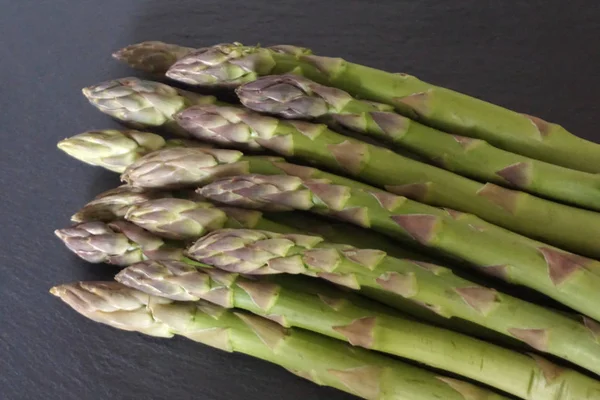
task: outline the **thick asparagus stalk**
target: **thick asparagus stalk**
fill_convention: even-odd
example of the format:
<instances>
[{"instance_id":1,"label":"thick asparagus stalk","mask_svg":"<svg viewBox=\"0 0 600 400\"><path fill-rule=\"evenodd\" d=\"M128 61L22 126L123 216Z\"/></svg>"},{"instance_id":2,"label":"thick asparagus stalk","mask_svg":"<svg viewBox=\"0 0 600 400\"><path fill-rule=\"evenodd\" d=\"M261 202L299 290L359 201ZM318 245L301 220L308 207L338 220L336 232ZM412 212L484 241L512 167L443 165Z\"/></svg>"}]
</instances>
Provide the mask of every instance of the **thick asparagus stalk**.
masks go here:
<instances>
[{"instance_id":1,"label":"thick asparagus stalk","mask_svg":"<svg viewBox=\"0 0 600 400\"><path fill-rule=\"evenodd\" d=\"M53 287L50 292L60 298L81 314L90 319L119 329L140 332L152 336L168 338L178 335L222 350L247 354L279 365L302 377L321 385L333 387L369 400L402 399L428 400L439 399L456 400L475 399L498 400L506 398L481 388L454 379L443 377L366 350L351 348L336 340L307 331L283 328L274 322L261 317L237 311L231 311L207 302L183 303L148 295L115 282L82 282Z\"/></svg>"},{"instance_id":2,"label":"thick asparagus stalk","mask_svg":"<svg viewBox=\"0 0 600 400\"><path fill-rule=\"evenodd\" d=\"M590 321L585 325L561 314L474 283L454 275L451 270L437 265L404 259L395 259L378 250L366 250L348 246L331 245L318 237L294 234L286 235L254 230L221 230L212 233L200 239L187 250L188 256L196 260L233 273L252 274L304 274L320 277L353 289L368 287L385 290L423 305L448 318L455 317L470 321L518 339L538 350L556 355L598 373L600 369L600 347Z\"/></svg>"},{"instance_id":3,"label":"thick asparagus stalk","mask_svg":"<svg viewBox=\"0 0 600 400\"><path fill-rule=\"evenodd\" d=\"M133 130L99 130L97 131L88 131L63 140L58 143L57 147L72 157L90 165L99 166L115 172L122 173L131 164L144 155L160 149L172 147L197 147L210 148L209 144L194 140L174 139L165 140L161 136L148 132Z\"/></svg>"},{"instance_id":4,"label":"thick asparagus stalk","mask_svg":"<svg viewBox=\"0 0 600 400\"><path fill-rule=\"evenodd\" d=\"M175 300L190 301L207 300L224 307L243 309L273 320L285 327L297 327L349 342L355 345L410 359L426 365L461 375L524 399L568 399L596 389L600 395L600 383L572 371L566 371L550 386L544 375L547 361L512 351L460 334L423 324L394 315L369 302L361 301L340 291L324 287L312 288L307 292L306 285L284 276L274 281L251 280L217 270L199 270L186 264L166 261L137 263L118 273L116 280L126 285L150 294ZM600 359L600 346L596 345L596 349ZM255 254L262 258L262 254L255 250Z\"/></svg>"},{"instance_id":5,"label":"thick asparagus stalk","mask_svg":"<svg viewBox=\"0 0 600 400\"><path fill-rule=\"evenodd\" d=\"M256 111L268 113L287 118L312 119L318 118L333 127L343 127L390 142L397 147L414 152L443 168L485 182L490 182L514 188L589 209L600 210L600 176L551 164L497 148L484 141L445 133L396 114L391 106L356 99L341 90L321 85L300 76L288 74L281 76L268 76L238 87L236 91L242 103L247 107Z\"/></svg>"},{"instance_id":6,"label":"thick asparagus stalk","mask_svg":"<svg viewBox=\"0 0 600 400\"><path fill-rule=\"evenodd\" d=\"M217 102L215 96L207 96L175 88L161 83L140 79L133 77L129 77L105 82L84 88L82 91L89 102L101 111L134 128L139 129L159 128L170 133L185 137L189 136L186 131L181 129L173 120L172 115L192 105L207 104L213 104Z\"/></svg>"},{"instance_id":7,"label":"thick asparagus stalk","mask_svg":"<svg viewBox=\"0 0 600 400\"><path fill-rule=\"evenodd\" d=\"M600 301L597 289L600 285L600 274L592 272L588 268L596 268L598 263L551 247L528 246L516 235L513 241L506 240L510 232L499 235L472 226L460 220L460 213L439 209L386 193L373 193L346 186L329 184L323 180L312 181L290 176L270 176L246 175L221 179L198 190L201 195L212 200L232 205L271 211L296 209L312 211L333 216L394 237L411 237L424 245L445 251L471 263L482 271L533 289L550 297L588 316L600 320L600 311L596 306L596 300ZM501 232L501 228L493 227Z\"/></svg>"},{"instance_id":8,"label":"thick asparagus stalk","mask_svg":"<svg viewBox=\"0 0 600 400\"><path fill-rule=\"evenodd\" d=\"M442 169L397 154L387 149L343 136L320 125L296 121L286 121L259 114L242 108L207 105L190 107L175 116L176 121L197 138L226 145L233 143L258 145L286 156L293 156L348 175L398 194L435 206L446 207L477 215L487 221L533 238L591 257L600 256L600 246L596 238L600 236L600 213L568 206L533 196L527 193L512 190L490 183L483 184Z\"/></svg>"},{"instance_id":9,"label":"thick asparagus stalk","mask_svg":"<svg viewBox=\"0 0 600 400\"><path fill-rule=\"evenodd\" d=\"M593 173L600 173L600 145L575 136L562 127L535 117L515 112L466 95L432 85L407 74L387 72L348 62L342 59L311 55L309 50L292 46L277 46L269 48L249 47L236 43L218 45L198 50L179 60L167 72L168 77L191 85L212 86L235 86L256 80L260 76L292 73L304 76L321 84L336 87L358 97L391 105L401 114L442 130L484 140L495 146L530 157L570 168Z\"/></svg>"},{"instance_id":10,"label":"thick asparagus stalk","mask_svg":"<svg viewBox=\"0 0 600 400\"><path fill-rule=\"evenodd\" d=\"M142 71L159 75L164 75L169 68L179 59L189 54L196 49L158 41L147 41L130 45L115 52L112 56L116 59L134 68Z\"/></svg>"}]
</instances>

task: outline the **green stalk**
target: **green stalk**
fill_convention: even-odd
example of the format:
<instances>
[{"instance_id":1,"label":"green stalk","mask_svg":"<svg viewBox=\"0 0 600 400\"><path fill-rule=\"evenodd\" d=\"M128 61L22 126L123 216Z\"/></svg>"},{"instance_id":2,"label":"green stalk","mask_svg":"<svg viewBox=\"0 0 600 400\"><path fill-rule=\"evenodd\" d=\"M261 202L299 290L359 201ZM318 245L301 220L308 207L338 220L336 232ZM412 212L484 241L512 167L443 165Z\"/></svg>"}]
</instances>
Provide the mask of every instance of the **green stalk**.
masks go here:
<instances>
[{"instance_id":1,"label":"green stalk","mask_svg":"<svg viewBox=\"0 0 600 400\"><path fill-rule=\"evenodd\" d=\"M310 183L324 182L342 186L341 192L360 189L362 194L371 200L374 215L378 215L378 208L388 212L384 204L377 202L375 197L388 198L394 203L396 199L407 200L349 179L324 172L314 168L287 163L278 158L253 156L246 156L235 150L174 148L155 152L144 157L130 166L121 178L135 187L148 188L185 188L202 186L220 177L253 174L261 174L272 175L263 194L268 195L271 190L275 194L284 189L289 176L298 177ZM457 240L457 248L432 246L458 259L463 259L481 266L506 265L518 266L527 268L528 258L548 258L549 262L558 265L558 260L565 259L572 265L571 270L584 268L600 276L600 263L550 246L517 234L485 222L475 216L458 212L448 209L442 210L419 203L408 201L422 213L434 216L452 216L455 224L459 224L471 231L486 232L484 236L488 242L487 246L490 250L486 253L479 251L475 262L468 245L461 240ZM354 210L348 210L342 213L341 218L349 218L354 223L364 227L370 227L370 222L360 220L369 214L364 208L359 207ZM249 192L217 200L231 202L240 201L244 207L253 205ZM400 234L388 229L386 233L402 243L414 246L416 237L406 234ZM277 206L276 202L266 202L262 199L255 205L273 207L277 212L282 209L289 210L289 205ZM499 242L511 247L510 252L499 255L497 250L493 247L493 242ZM395 223L383 215L379 229L391 225L403 232ZM294 196L299 196L302 201L302 194L289 193L289 199L282 197L273 199L279 201L289 201L293 204ZM244 189L244 185L254 186L255 182L245 182L242 178L239 188L227 188L232 191ZM292 178L292 187L298 184ZM337 202L331 205L336 209ZM274 186L268 186L272 182Z\"/></svg>"},{"instance_id":2,"label":"green stalk","mask_svg":"<svg viewBox=\"0 0 600 400\"><path fill-rule=\"evenodd\" d=\"M296 177L248 175L222 179L199 189L199 193L206 198L227 204L270 211L298 209L310 211L339 218L393 237L411 238L428 247L439 249L469 262L483 272L494 275L507 281L529 287L595 319L600 320L600 312L596 305L600 298L597 289L600 285L597 262L547 246L537 247L524 244L517 234L513 240L498 240L513 234L508 232L499 234L488 233L485 226L473 226L461 220L461 213L439 209L386 193L373 193L346 186L330 184L322 180L318 182L306 181Z\"/></svg>"},{"instance_id":3,"label":"green stalk","mask_svg":"<svg viewBox=\"0 0 600 400\"><path fill-rule=\"evenodd\" d=\"M54 287L51 292L87 318L121 329L139 332L154 336L168 338L179 335L210 346L230 352L241 352L277 364L320 385L330 386L364 398L373 400L400 399L430 400L434 399L463 400L470 397L491 400L506 399L504 397L466 383L443 377L366 350L350 348L336 340L306 331L283 328L274 322L257 316L237 311L232 311L206 302L180 303L148 295L115 282L82 282Z\"/></svg>"},{"instance_id":4,"label":"green stalk","mask_svg":"<svg viewBox=\"0 0 600 400\"><path fill-rule=\"evenodd\" d=\"M482 140L448 134L394 113L391 106L356 99L341 90L321 85L298 75L268 76L239 87L235 90L242 103L250 109L287 118L304 119L319 119L334 128L343 127L390 143L399 149L408 150L421 156L440 167L477 180L511 187L558 201L600 211L600 176L551 164L497 148Z\"/></svg>"},{"instance_id":5,"label":"green stalk","mask_svg":"<svg viewBox=\"0 0 600 400\"><path fill-rule=\"evenodd\" d=\"M422 260L430 260L422 255L405 249L384 236L355 227L349 224L335 223L331 224L325 219L317 219L309 215L295 216L288 213L273 213L266 215L258 211L229 207L216 207L209 203L169 197L169 192L146 191L124 186L100 194L72 217L74 222L85 222L66 229L58 230L56 235L76 254L89 262L106 262L122 266L126 266L145 259L173 259L198 267L198 263L184 256L185 244L181 240L194 240L218 228L242 228L267 230L282 233L316 233L332 242L363 246L369 243L372 248L385 250L396 256ZM422 320L441 326L499 342L506 342L505 337L478 326L470 326L462 321L449 320L420 307L416 307L410 301L394 298L394 307ZM175 243L163 239L180 239ZM126 218L129 222L117 221Z\"/></svg>"},{"instance_id":6,"label":"green stalk","mask_svg":"<svg viewBox=\"0 0 600 400\"><path fill-rule=\"evenodd\" d=\"M338 290L302 282L290 277L281 276L277 280L261 281L247 279L234 274L209 269L201 270L178 262L147 262L133 265L120 272L116 278L119 282L152 295L164 297L174 300L192 301L207 300L227 308L239 308L273 320L285 327L296 327L348 342L354 345L413 360L429 366L461 375L524 399L575 399L589 391L597 390L600 395L600 383L572 371L566 372L550 386L544 373L551 364L547 361L502 348L467 336L402 318L388 312L375 304L348 295ZM566 391L569 395L562 395L559 391Z\"/></svg>"},{"instance_id":7,"label":"green stalk","mask_svg":"<svg viewBox=\"0 0 600 400\"><path fill-rule=\"evenodd\" d=\"M167 77L192 85L235 87L255 80L261 76L291 73L301 75L321 84L336 87L358 97L391 105L401 114L442 130L484 140L495 146L512 152L566 167L593 173L600 173L600 145L575 136L560 126L535 117L515 112L457 92L435 86L403 73L390 73L339 59L312 55L310 50L291 46L277 46L269 48L249 47L236 43L218 45L201 49L182 58L168 70Z\"/></svg>"},{"instance_id":8,"label":"green stalk","mask_svg":"<svg viewBox=\"0 0 600 400\"><path fill-rule=\"evenodd\" d=\"M600 256L600 246L595 238L600 237L600 213L568 206L533 196L527 193L512 190L490 183L483 184L442 169L402 156L387 149L346 137L330 130L326 126L297 121L286 121L263 115L241 108L210 105L191 107L176 115L175 120L194 136L200 139L223 144L240 143L246 146L261 146L287 157L294 157L350 176L400 195L409 197L417 201L439 207L445 207L474 214L492 223L541 241L592 257Z\"/></svg>"},{"instance_id":9,"label":"green stalk","mask_svg":"<svg viewBox=\"0 0 600 400\"><path fill-rule=\"evenodd\" d=\"M393 295L409 299L428 308L447 318L458 318L467 320L520 340L534 348L555 355L573 362L596 373L600 372L600 345L597 340L597 324L590 320L582 324L567 316L471 282L454 275L450 269L424 262L393 258L378 250L368 250L325 243L321 238L302 235L285 235L253 230L220 230L201 238L188 249L187 254L193 259L227 271L246 275L259 274L303 274L319 277L356 290L366 287L386 291ZM558 384L553 390L560 389Z\"/></svg>"}]
</instances>

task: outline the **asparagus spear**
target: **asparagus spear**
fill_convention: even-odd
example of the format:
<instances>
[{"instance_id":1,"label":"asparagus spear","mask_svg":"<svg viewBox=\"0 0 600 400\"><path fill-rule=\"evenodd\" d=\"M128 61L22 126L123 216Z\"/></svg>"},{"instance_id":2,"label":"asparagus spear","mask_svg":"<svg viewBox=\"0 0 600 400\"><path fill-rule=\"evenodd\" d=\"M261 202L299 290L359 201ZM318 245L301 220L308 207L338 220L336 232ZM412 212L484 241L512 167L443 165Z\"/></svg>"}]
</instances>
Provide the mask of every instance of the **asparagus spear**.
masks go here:
<instances>
[{"instance_id":1,"label":"asparagus spear","mask_svg":"<svg viewBox=\"0 0 600 400\"><path fill-rule=\"evenodd\" d=\"M142 192L134 188L123 186L100 195L72 217L75 222L96 222L92 224L82 224L63 230L58 230L57 235L75 253L90 262L104 262L125 266L140 260L170 258L196 266L199 264L184 256L185 244L180 242L166 243L154 234L159 234L164 237L194 239L209 231L222 227L266 229L283 233L319 231L321 236L332 242L361 246L368 246L386 251L391 255L426 261L431 259L396 244L384 236L345 224L329 224L306 215L295 218L285 213L273 213L267 216L257 211L230 207L210 208L208 203L193 203L188 200L168 199L179 204L180 213L169 208L157 213L137 212L135 217L130 219L155 232L144 231L123 221L116 225L109 223L114 220L125 218L131 208L141 204L144 211L154 208L142 206L148 201L156 200L164 205L169 192L159 192ZM493 331L460 321L451 321L410 302L390 295L383 291L374 291L368 295L378 299L386 299L398 310L431 323L497 342L515 345ZM190 204L194 207L181 207ZM98 224L103 221L108 224Z\"/></svg>"},{"instance_id":2,"label":"asparagus spear","mask_svg":"<svg viewBox=\"0 0 600 400\"><path fill-rule=\"evenodd\" d=\"M274 322L257 316L238 311L232 311L206 302L184 303L148 295L115 282L81 282L53 287L50 292L60 298L82 315L90 319L119 329L140 332L152 336L168 338L178 335L225 351L244 353L279 365L302 377L321 385L333 387L366 399L376 400L399 399L431 400L436 399L458 400L473 399L499 400L507 398L470 384L450 378L443 377L366 350L351 348L336 340L307 331L283 328Z\"/></svg>"},{"instance_id":3,"label":"asparagus spear","mask_svg":"<svg viewBox=\"0 0 600 400\"><path fill-rule=\"evenodd\" d=\"M250 280L231 273L208 269L200 270L183 263L158 261L135 264L118 273L116 280L128 286L150 294L180 301L196 301L203 299L228 308L239 308L273 320L285 327L297 327L349 342L354 345L410 359L426 365L461 375L524 399L558 399L577 398L586 392L595 390L600 394L600 383L568 369L550 386L546 380L542 366L549 362L499 347L467 336L399 317L374 304L326 287L319 287L306 291L309 285L284 276L274 281ZM600 362L600 347L596 343L595 349ZM253 251L262 260L261 251Z\"/></svg>"},{"instance_id":4,"label":"asparagus spear","mask_svg":"<svg viewBox=\"0 0 600 400\"><path fill-rule=\"evenodd\" d=\"M180 149L176 148L157 151L144 157L129 167L121 178L136 187L154 188L177 187L196 187L224 176L251 174L277 175L271 178L284 184L288 178L279 175L286 175L295 176L303 179L318 180L345 187L344 190L361 189L366 193L374 193L367 196L368 204L381 208L381 204L372 202L374 194L383 198L399 198L352 180L324 172L317 169L283 162L281 159L255 156L245 156L241 153L233 150L211 149ZM478 252L476 259L469 248L463 245L463 239L457 239L457 249L443 247L446 254L451 254L461 259L468 260L482 266L509 265L526 266L531 255L536 259L543 255L556 264L557 259L569 259L571 264L580 266L600 275L600 262L572 254L503 229L488 223L472 215L449 210L445 211L401 198L406 202L413 204L424 214L447 216L452 215L454 224L461 224L470 230L485 231L490 244L494 241L511 247L510 253L505 253L500 257L495 250L490 249L489 253ZM382 232L405 244L414 245L415 240L404 232L401 228L393 224L400 232L386 230ZM356 217L350 222L369 228L369 224L359 220L365 212L358 209ZM347 211L344 217L351 218L353 212ZM274 188L264 187L266 195ZM384 218L382 222L386 227L390 222ZM234 197L222 200L235 201ZM246 205L247 197L242 204Z\"/></svg>"},{"instance_id":5,"label":"asparagus spear","mask_svg":"<svg viewBox=\"0 0 600 400\"><path fill-rule=\"evenodd\" d=\"M533 196L527 193L507 189L491 183L483 184L442 169L399 155L389 150L344 136L330 130L326 126L297 121L286 121L263 115L241 108L210 105L190 107L175 116L176 121L197 138L226 145L236 143L258 145L286 156L293 156L354 177L387 190L431 205L450 208L477 215L487 221L533 238L591 257L600 256L600 246L596 239L600 234L600 213L568 206Z\"/></svg>"},{"instance_id":6,"label":"asparagus spear","mask_svg":"<svg viewBox=\"0 0 600 400\"><path fill-rule=\"evenodd\" d=\"M175 88L161 83L139 79L134 77L129 77L105 82L84 88L82 91L89 102L103 112L119 120L136 129L160 128L165 131L179 136L188 137L189 135L174 122L172 115L192 105L216 103L216 98L212 96L206 96Z\"/></svg>"},{"instance_id":7,"label":"asparagus spear","mask_svg":"<svg viewBox=\"0 0 600 400\"><path fill-rule=\"evenodd\" d=\"M325 179L367 190L379 191L371 186L313 168L286 162L283 158L263 156L245 156L242 152L235 150L199 148L170 148L154 152L143 157L129 166L121 176L121 180L134 187L148 189L171 189L194 188L223 176L231 176L252 173L275 175L286 174L314 179Z\"/></svg>"},{"instance_id":8,"label":"asparagus spear","mask_svg":"<svg viewBox=\"0 0 600 400\"><path fill-rule=\"evenodd\" d=\"M391 105L401 114L442 130L484 140L496 146L512 152L570 168L593 173L600 173L600 145L575 136L562 127L535 117L515 112L457 92L435 86L403 73L391 73L348 62L342 59L317 56L310 54L310 50L291 46L275 46L270 48L250 47L235 43L218 45L197 50L176 62L167 72L167 77L192 85L233 87L256 80L260 76L292 73L304 76L319 83L345 90L354 96Z\"/></svg>"},{"instance_id":9,"label":"asparagus spear","mask_svg":"<svg viewBox=\"0 0 600 400\"><path fill-rule=\"evenodd\" d=\"M164 75L169 68L179 59L189 54L196 49L158 41L147 41L130 45L115 52L112 56L116 59L134 68L142 71L159 75Z\"/></svg>"},{"instance_id":10,"label":"asparagus spear","mask_svg":"<svg viewBox=\"0 0 600 400\"><path fill-rule=\"evenodd\" d=\"M211 200L232 205L271 211L296 209L312 211L333 216L394 237L410 237L424 245L445 251L471 263L482 271L533 289L550 297L588 316L600 320L600 311L596 306L596 300L600 301L597 289L600 285L600 275L597 270L597 262L547 246L528 246L516 234L514 240L506 240L510 232L500 235L480 229L462 221L459 213L439 209L386 193L372 193L347 186L330 184L323 180L313 181L291 176L274 176L246 175L221 179L198 190L201 195ZM596 268L594 273L589 268ZM501 228L493 227L501 232Z\"/></svg>"},{"instance_id":11,"label":"asparagus spear","mask_svg":"<svg viewBox=\"0 0 600 400\"><path fill-rule=\"evenodd\" d=\"M153 247L170 246L152 235L167 239L184 241L195 240L209 232L223 228L242 228L268 230L282 233L303 232L318 234L331 242L367 246L383 250L396 256L424 260L431 260L421 254L404 248L390 240L386 236L364 230L345 223L333 223L307 215L284 215L289 213L274 213L266 215L259 211L229 207L219 207L209 202L172 197L172 192L145 191L124 185L118 188L102 193L71 217L72 221L80 223L97 222L105 222L100 231L100 240L104 240L104 234L119 236L114 241L123 243L128 240L127 250L136 248L142 251L148 247L144 242L159 243ZM85 242L97 240L93 231L89 233L88 224L82 224L79 228L73 227L57 231L57 235L68 245L73 241L68 233L75 229L85 229ZM144 234L139 237L143 240L137 241L137 236L126 234L131 223L143 229ZM122 222L115 227L110 222L125 218L130 223ZM98 258L98 262L106 262L111 257L106 254ZM107 252L111 254L120 254L117 249ZM94 245L104 251L109 250L99 245ZM121 232L120 226L125 226L125 233Z\"/></svg>"},{"instance_id":12,"label":"asparagus spear","mask_svg":"<svg viewBox=\"0 0 600 400\"><path fill-rule=\"evenodd\" d=\"M401 297L408 298L431 309L448 318L455 317L473 322L518 339L538 350L554 354L598 373L600 369L600 345L589 327L561 314L474 283L454 275L451 270L437 265L404 259L395 259L378 250L367 250L354 247L329 244L319 237L293 234L279 234L256 230L228 229L214 232L196 241L187 251L188 256L198 261L227 271L246 275L291 273L317 276L352 289L367 287L382 289Z\"/></svg>"},{"instance_id":13,"label":"asparagus spear","mask_svg":"<svg viewBox=\"0 0 600 400\"><path fill-rule=\"evenodd\" d=\"M600 176L551 164L499 149L484 141L445 133L396 114L391 106L356 99L341 90L321 85L300 76L288 74L281 76L268 76L238 87L236 93L245 106L255 111L268 113L287 118L312 119L319 118L332 127L343 127L390 142L400 149L406 149L424 157L442 168L476 179L514 188L589 209L600 210Z\"/></svg>"},{"instance_id":14,"label":"asparagus spear","mask_svg":"<svg viewBox=\"0 0 600 400\"><path fill-rule=\"evenodd\" d=\"M56 146L72 157L90 165L99 166L112 171L120 173L124 172L125 168L144 155L160 149L172 147L202 147L207 148L211 145L194 140L178 139L166 140L156 134L134 130L99 130L85 132L60 141Z\"/></svg>"}]
</instances>

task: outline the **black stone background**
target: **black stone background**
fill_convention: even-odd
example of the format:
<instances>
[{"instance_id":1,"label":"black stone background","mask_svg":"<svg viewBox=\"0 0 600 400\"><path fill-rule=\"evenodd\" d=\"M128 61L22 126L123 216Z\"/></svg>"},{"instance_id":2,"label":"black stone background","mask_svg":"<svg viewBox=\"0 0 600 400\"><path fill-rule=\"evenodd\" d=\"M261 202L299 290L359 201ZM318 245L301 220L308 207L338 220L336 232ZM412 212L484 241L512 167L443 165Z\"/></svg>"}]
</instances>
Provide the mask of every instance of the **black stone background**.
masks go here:
<instances>
[{"instance_id":1,"label":"black stone background","mask_svg":"<svg viewBox=\"0 0 600 400\"><path fill-rule=\"evenodd\" d=\"M392 71L401 71L508 107L559 122L581 136L598 141L600 66L600 6L596 0L562 2L555 0L506 1L386 0L375 1L341 0L218 1L52 0L0 0L0 400L206 399L210 400L347 399L351 396L306 382L275 366L240 355L230 355L183 339L161 340L119 331L86 320L47 293L52 285L67 281L108 278L116 271L102 265L87 265L74 257L54 238L53 229L67 225L69 216L94 195L119 183L116 174L83 165L56 150L57 140L89 129L119 126L89 106L80 93L80 88L103 80L130 75L134 72L110 59L111 52L135 41L158 40L196 46L232 41L268 44L290 43L313 48L319 54L336 56Z\"/></svg>"}]
</instances>

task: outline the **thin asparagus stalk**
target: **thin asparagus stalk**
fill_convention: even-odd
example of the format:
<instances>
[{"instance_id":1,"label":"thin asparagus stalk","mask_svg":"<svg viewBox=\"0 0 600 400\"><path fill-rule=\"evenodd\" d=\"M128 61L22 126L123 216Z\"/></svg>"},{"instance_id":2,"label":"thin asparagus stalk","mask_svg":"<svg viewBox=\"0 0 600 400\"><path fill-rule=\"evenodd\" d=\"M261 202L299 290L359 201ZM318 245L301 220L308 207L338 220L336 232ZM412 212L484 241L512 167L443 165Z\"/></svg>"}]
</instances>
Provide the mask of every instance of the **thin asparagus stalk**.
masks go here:
<instances>
[{"instance_id":1,"label":"thin asparagus stalk","mask_svg":"<svg viewBox=\"0 0 600 400\"><path fill-rule=\"evenodd\" d=\"M517 234L512 242L506 239L510 232L499 235L480 230L460 220L460 213L438 209L390 194L369 192L347 186L330 184L323 180L313 181L290 176L272 176L246 175L221 179L198 190L201 195L211 200L231 205L270 211L298 209L329 215L369 228L394 237L410 237L424 245L442 250L468 261L485 273L492 274L509 282L526 286L546 295L592 318L600 320L600 311L596 305L600 298L597 288L600 287L600 275L586 268L587 259L549 247L539 247L526 245ZM596 267L596 262L590 261L590 266ZM502 228L493 227L496 231Z\"/></svg>"},{"instance_id":2,"label":"thin asparagus stalk","mask_svg":"<svg viewBox=\"0 0 600 400\"><path fill-rule=\"evenodd\" d=\"M280 365L295 374L321 385L333 387L369 400L403 399L428 400L439 399L456 400L475 399L498 400L507 398L455 379L443 377L366 350L349 347L339 341L307 331L283 328L274 322L257 316L238 311L231 311L207 302L183 303L148 295L115 282L81 282L58 286L51 289L51 293L60 298L82 315L90 319L119 329L140 332L152 336L168 338L178 335L229 352L239 352Z\"/></svg>"},{"instance_id":3,"label":"thin asparagus stalk","mask_svg":"<svg viewBox=\"0 0 600 400\"><path fill-rule=\"evenodd\" d=\"M188 137L188 133L177 125L173 120L172 115L192 105L213 104L217 102L216 97L203 95L175 88L161 83L140 79L132 77L103 82L81 90L90 103L103 112L133 128L140 129L160 128L165 131L179 136Z\"/></svg>"},{"instance_id":4,"label":"thin asparagus stalk","mask_svg":"<svg viewBox=\"0 0 600 400\"><path fill-rule=\"evenodd\" d=\"M582 324L564 315L477 284L454 275L450 269L429 263L389 257L384 252L326 243L320 237L292 234L279 234L262 231L237 229L216 231L198 240L185 253L194 260L231 272L247 275L257 274L262 275L288 273L316 276L353 289L367 287L386 290L398 296L410 299L429 308L448 318L455 317L470 321L523 341L535 349L559 356L595 372L600 373L600 349L593 321L587 319L587 324Z\"/></svg>"},{"instance_id":5,"label":"thin asparagus stalk","mask_svg":"<svg viewBox=\"0 0 600 400\"><path fill-rule=\"evenodd\" d=\"M197 138L226 145L238 143L244 145L261 146L285 156L293 156L335 171L346 174L368 183L427 204L475 214L487 221L538 240L591 257L600 256L600 246L596 238L600 236L600 213L564 205L489 183L483 184L442 169L405 157L390 150L347 137L330 130L326 126L297 121L287 121L263 115L241 108L210 105L190 107L175 116L177 122Z\"/></svg>"},{"instance_id":6,"label":"thin asparagus stalk","mask_svg":"<svg viewBox=\"0 0 600 400\"><path fill-rule=\"evenodd\" d=\"M457 92L435 86L403 73L391 73L348 62L340 58L331 58L312 55L310 50L293 46L275 46L270 48L250 47L236 43L218 45L200 49L178 60L167 72L168 77L191 85L235 87L255 80L261 76L291 73L304 76L321 84L336 87L358 97L391 105L401 114L442 130L484 140L495 146L519 154L570 168L593 173L600 173L600 145L575 136L559 125L547 122L539 118L515 112Z\"/></svg>"},{"instance_id":7,"label":"thin asparagus stalk","mask_svg":"<svg viewBox=\"0 0 600 400\"><path fill-rule=\"evenodd\" d=\"M461 375L524 399L573 399L595 390L600 394L600 383L568 369L550 386L543 372L549 367L558 368L547 361L534 356L525 355L466 336L406 319L385 311L373 303L361 301L340 291L322 287L305 290L312 283L294 282L294 278L282 276L276 281L252 280L218 270L205 269L199 270L184 263L167 262L147 262L135 264L122 271L116 276L116 281L149 294L182 301L206 300L227 308L239 308L273 320L285 327L297 327L349 342L354 345L410 359L429 366Z\"/></svg>"},{"instance_id":8,"label":"thin asparagus stalk","mask_svg":"<svg viewBox=\"0 0 600 400\"><path fill-rule=\"evenodd\" d=\"M343 127L392 143L396 148L408 150L424 157L440 167L480 181L506 186L574 205L600 211L600 176L551 164L497 148L482 140L449 134L421 124L395 113L392 106L356 99L341 90L321 85L300 76L288 74L268 76L238 87L236 91L243 105L253 110L293 119L319 119L333 127Z\"/></svg>"},{"instance_id":9,"label":"thin asparagus stalk","mask_svg":"<svg viewBox=\"0 0 600 400\"><path fill-rule=\"evenodd\" d=\"M178 139L172 139L166 140L160 136L153 133L134 130L99 130L85 132L60 141L56 146L70 156L90 165L99 166L117 173L123 173L127 166L136 161L144 155L160 149L174 147L197 147L210 148L209 144L194 140Z\"/></svg>"}]
</instances>

